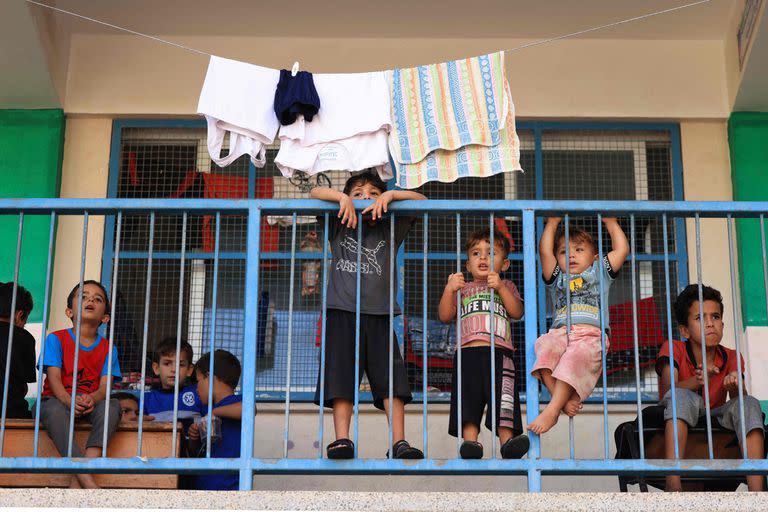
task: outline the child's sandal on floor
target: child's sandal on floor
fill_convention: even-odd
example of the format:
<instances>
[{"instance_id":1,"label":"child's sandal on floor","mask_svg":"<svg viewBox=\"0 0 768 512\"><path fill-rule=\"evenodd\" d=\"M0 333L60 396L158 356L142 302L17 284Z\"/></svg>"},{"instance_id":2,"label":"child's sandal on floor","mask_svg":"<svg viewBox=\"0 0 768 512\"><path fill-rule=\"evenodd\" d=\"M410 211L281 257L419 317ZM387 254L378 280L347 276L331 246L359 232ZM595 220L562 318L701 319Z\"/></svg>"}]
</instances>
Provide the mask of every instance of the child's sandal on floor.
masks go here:
<instances>
[{"instance_id":1,"label":"child's sandal on floor","mask_svg":"<svg viewBox=\"0 0 768 512\"><path fill-rule=\"evenodd\" d=\"M506 441L501 447L500 451L503 459L521 459L528 451L530 446L530 442L527 434L523 433Z\"/></svg>"},{"instance_id":2,"label":"child's sandal on floor","mask_svg":"<svg viewBox=\"0 0 768 512\"><path fill-rule=\"evenodd\" d=\"M396 459L411 459L409 460L423 459L424 455L422 451L412 446L405 440L400 440L394 444L392 448L393 458ZM386 456L388 459L389 455L389 451L387 451Z\"/></svg>"},{"instance_id":3,"label":"child's sandal on floor","mask_svg":"<svg viewBox=\"0 0 768 512\"><path fill-rule=\"evenodd\" d=\"M459 451L462 459L482 459L483 455L483 448L482 444L476 441L468 441L464 440L461 445Z\"/></svg>"},{"instance_id":4,"label":"child's sandal on floor","mask_svg":"<svg viewBox=\"0 0 768 512\"><path fill-rule=\"evenodd\" d=\"M349 439L345 438L341 438L329 444L326 449L328 459L352 459L354 456L354 443Z\"/></svg>"}]
</instances>

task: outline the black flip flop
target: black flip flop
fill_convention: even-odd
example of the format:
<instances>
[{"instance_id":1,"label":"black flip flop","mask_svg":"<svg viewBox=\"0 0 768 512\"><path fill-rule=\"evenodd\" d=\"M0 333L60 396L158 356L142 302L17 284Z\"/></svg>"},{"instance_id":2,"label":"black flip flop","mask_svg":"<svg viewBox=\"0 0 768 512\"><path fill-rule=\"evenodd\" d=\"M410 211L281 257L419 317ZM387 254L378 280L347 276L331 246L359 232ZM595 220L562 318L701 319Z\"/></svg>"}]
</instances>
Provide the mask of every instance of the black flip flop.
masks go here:
<instances>
[{"instance_id":1,"label":"black flip flop","mask_svg":"<svg viewBox=\"0 0 768 512\"><path fill-rule=\"evenodd\" d=\"M354 456L354 443L349 439L345 438L341 438L329 444L326 449L328 459L352 459Z\"/></svg>"},{"instance_id":2,"label":"black flip flop","mask_svg":"<svg viewBox=\"0 0 768 512\"><path fill-rule=\"evenodd\" d=\"M503 459L521 459L528 451L530 446L530 442L527 434L521 434L506 441L501 447L500 451Z\"/></svg>"},{"instance_id":3,"label":"black flip flop","mask_svg":"<svg viewBox=\"0 0 768 512\"><path fill-rule=\"evenodd\" d=\"M459 452L462 459L482 459L483 455L483 448L482 444L476 441L465 441L461 444Z\"/></svg>"}]
</instances>

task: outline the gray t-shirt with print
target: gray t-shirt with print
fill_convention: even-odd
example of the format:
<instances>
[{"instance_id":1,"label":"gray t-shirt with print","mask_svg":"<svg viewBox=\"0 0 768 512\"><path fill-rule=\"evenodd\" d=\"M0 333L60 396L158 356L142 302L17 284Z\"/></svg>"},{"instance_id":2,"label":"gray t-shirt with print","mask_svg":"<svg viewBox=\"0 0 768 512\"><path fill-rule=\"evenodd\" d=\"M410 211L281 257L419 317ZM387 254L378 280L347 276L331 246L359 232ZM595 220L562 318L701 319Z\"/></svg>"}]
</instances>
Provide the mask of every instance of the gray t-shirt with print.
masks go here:
<instances>
[{"instance_id":1,"label":"gray t-shirt with print","mask_svg":"<svg viewBox=\"0 0 768 512\"><path fill-rule=\"evenodd\" d=\"M389 314L390 306L390 253L391 249L390 236L391 216L371 225L363 220L362 233L362 252L360 256L361 286L361 313L381 315ZM338 218L330 218L328 238L332 255L327 294L327 308L356 312L356 281L358 250L357 229L351 229L341 223ZM405 238L415 219L414 217L405 217L395 216L395 253ZM400 306L394 300L394 315L401 314Z\"/></svg>"}]
</instances>

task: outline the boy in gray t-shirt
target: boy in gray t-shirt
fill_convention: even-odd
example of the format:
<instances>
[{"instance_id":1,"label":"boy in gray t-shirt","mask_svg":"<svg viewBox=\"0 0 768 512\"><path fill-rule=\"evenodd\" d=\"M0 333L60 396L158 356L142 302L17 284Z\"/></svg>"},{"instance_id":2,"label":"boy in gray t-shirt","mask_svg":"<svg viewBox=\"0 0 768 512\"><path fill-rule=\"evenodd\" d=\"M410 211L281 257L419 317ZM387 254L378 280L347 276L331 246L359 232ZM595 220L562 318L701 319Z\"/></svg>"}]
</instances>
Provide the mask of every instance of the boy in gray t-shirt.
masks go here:
<instances>
[{"instance_id":1,"label":"boy in gray t-shirt","mask_svg":"<svg viewBox=\"0 0 768 512\"><path fill-rule=\"evenodd\" d=\"M332 255L328 286L326 321L326 361L324 407L332 407L336 440L327 446L327 457L333 459L346 459L354 457L354 444L349 438L349 428L353 410L355 382L355 354L357 273L360 272L361 285L360 310L360 378L366 372L371 386L375 408L389 412L389 311L390 253L393 244L395 251L404 240L415 218L396 216L394 241L390 238L391 230L390 218L383 218L389 203L395 200L421 200L427 198L418 192L399 190L387 190L384 182L373 172L352 176L346 183L343 192L328 188L316 188L311 191L312 198L338 202L340 206L338 217L330 221L328 234ZM422 459L424 453L408 444L404 435L404 405L412 400L404 363L396 342L392 350L393 370L393 399L392 408L393 458ZM362 238L359 245L356 231L358 218L352 200L371 200L376 202L363 210ZM320 373L315 396L315 403L320 405ZM400 314L399 306L395 303L394 314Z\"/></svg>"},{"instance_id":2,"label":"boy in gray t-shirt","mask_svg":"<svg viewBox=\"0 0 768 512\"><path fill-rule=\"evenodd\" d=\"M552 396L551 401L538 417L528 425L528 429L538 434L546 432L556 424L561 410L570 416L576 415L582 406L582 402L590 395L600 375L602 356L600 312L601 307L600 286L601 273L605 296L629 252L629 245L625 235L615 218L602 218L610 237L612 249L604 258L600 259L595 241L587 231L573 228L569 238L569 261L565 257L565 238L563 232L557 230L561 218L549 218L542 234L539 250L544 281L555 309L555 318L549 332L538 338L535 345L536 361L531 373L545 384ZM570 312L570 332L567 328L567 317Z\"/></svg>"}]
</instances>

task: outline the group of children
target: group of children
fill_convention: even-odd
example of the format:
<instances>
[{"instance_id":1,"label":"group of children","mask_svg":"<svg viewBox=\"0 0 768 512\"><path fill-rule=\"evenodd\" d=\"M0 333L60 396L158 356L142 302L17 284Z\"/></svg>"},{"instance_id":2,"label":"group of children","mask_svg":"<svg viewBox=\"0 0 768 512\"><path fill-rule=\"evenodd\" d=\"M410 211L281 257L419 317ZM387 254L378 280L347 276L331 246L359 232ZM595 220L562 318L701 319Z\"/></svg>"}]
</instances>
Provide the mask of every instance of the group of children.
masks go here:
<instances>
[{"instance_id":1,"label":"group of children","mask_svg":"<svg viewBox=\"0 0 768 512\"><path fill-rule=\"evenodd\" d=\"M354 457L354 444L348 437L355 383L356 278L359 269L361 284L359 336L360 344L359 375L368 374L375 407L388 412L389 366L392 358L392 426L394 458L423 458L423 453L405 440L403 408L411 399L404 363L397 344L388 352L389 326L390 250L396 251L415 219L411 216L396 216L393 241L389 216L385 215L391 201L427 199L414 191L389 190L375 174L364 174L350 177L342 192L327 188L315 188L311 197L340 203L337 217L331 220L328 235L332 256L328 286L328 298L324 406L332 408L336 439L327 446L327 457L337 459ZM514 283L499 276L509 268L510 242L500 231L478 230L466 240L467 270L473 279L467 282L463 272L449 275L437 312L441 322L460 320L451 391L448 434L462 437L460 456L466 459L482 458L484 451L478 440L483 414L486 428L498 433L502 458L520 458L526 454L530 443L523 430L512 354L515 349L510 321L523 318L523 301ZM559 217L548 218L538 246L544 284L555 312L550 330L535 341L536 363L529 371L547 387L552 399L526 428L539 435L551 430L562 413L572 417L578 414L601 376L603 352L610 347L608 305L600 306L630 252L628 241L616 218L601 219L612 243L609 252L600 258L596 241L586 229L570 228L567 238ZM703 392L702 358L706 356L712 416L726 428L736 431L750 458L763 458L763 417L758 400L744 393L746 440L741 439L738 409L738 383L741 378L736 369L736 352L721 345L723 302L718 291L704 285L703 300L706 352L702 355L698 287L692 284L681 292L675 303L676 319L684 342L676 340L673 357L675 371L670 373L669 345L662 344L656 369L660 377L660 399L665 408L667 457L675 458L670 382L676 382L678 441L683 454L688 426L695 426L706 413ZM374 200L362 213L361 244L357 240L357 216L352 200ZM749 476L749 490L762 490L762 476ZM680 477L669 476L667 490L680 490ZM321 377L320 373L314 403L319 404ZM462 360L460 380L457 363L459 346ZM492 372L491 357L492 339L494 348ZM395 303L394 314L401 314Z\"/></svg>"},{"instance_id":2,"label":"group of children","mask_svg":"<svg viewBox=\"0 0 768 512\"><path fill-rule=\"evenodd\" d=\"M414 191L389 190L376 174L353 175L341 192L330 188L314 188L311 197L340 203L337 217L331 219L328 236L332 255L327 292L325 375L318 374L315 403L319 405L323 381L323 406L332 408L335 438L327 447L328 459L353 459L356 448L349 437L355 388L355 369L357 272L360 272L359 376L368 375L375 407L392 415L393 458L422 459L424 454L405 439L404 407L412 398L405 367L397 342L389 351L390 254L402 243L416 218L396 215L393 241L387 209L391 201L427 199ZM70 291L65 314L81 329L74 415L94 425L83 451L73 442L72 456L100 457L104 428L109 440L121 418L171 421L175 413L185 425L187 455L194 456L205 442L204 422L193 421L208 414L208 403L221 423L221 434L212 448L212 457L239 457L240 451L241 397L234 394L242 371L237 357L223 350L215 350L213 376L209 375L210 354L205 354L193 365L193 349L188 343L170 337L157 344L152 367L160 382L144 396L144 411L133 394L121 394L106 398L110 343L98 334L99 327L110 320L106 289L94 280ZM510 321L523 318L524 304L515 284L499 275L509 268L510 241L499 231L478 230L466 240L468 282L462 272L449 275L437 312L442 322L460 321L461 376L455 355L448 432L463 438L459 454L466 459L481 459L485 450L478 440L484 411L486 428L497 432L502 458L520 458L528 452L529 440L523 429L513 356L515 348ZM627 240L615 217L602 219L611 240L611 250L601 259L594 239L587 231L571 227L568 243L559 218L548 218L539 245L543 281L555 310L551 329L535 342L536 362L531 372L550 392L551 400L526 428L539 435L553 428L561 414L577 416L600 377L603 350L609 347L607 307L600 305L630 252ZM665 408L667 457L675 458L671 382L675 383L677 434L683 458L688 426L695 426L707 411L702 397L704 381L708 382L712 417L738 434L750 458L763 457L763 419L758 400L744 393L746 439L741 439L738 397L737 352L722 346L723 304L719 291L703 286L704 335L706 350L702 353L698 287L692 284L680 293L675 304L676 319L684 341L675 341L671 358L667 342L661 345L656 370L660 377L660 399ZM41 419L60 454L67 455L76 334L71 328L48 334L41 360L46 375L41 400ZM30 294L19 286L15 311L10 311L12 282L0 286L0 363L5 363L10 325L15 325L7 405L7 417L30 417L24 398L28 382L35 382L34 339L23 328L33 305ZM200 489L237 489L236 475L198 475L191 486ZM362 213L361 242L357 235L358 216L352 200L374 200ZM72 486L95 487L91 475L75 475ZM111 376L121 377L117 351L112 348ZM763 489L761 476L747 477L750 490ZM669 476L667 489L680 490L680 477ZM390 357L393 399L389 400ZM708 375L703 376L702 363L705 356ZM491 371L492 339L495 349ZM197 384L187 382L194 373Z\"/></svg>"},{"instance_id":3,"label":"group of children","mask_svg":"<svg viewBox=\"0 0 768 512\"><path fill-rule=\"evenodd\" d=\"M183 427L182 454L192 456L205 455L205 432L208 404L212 403L213 414L221 423L220 434L211 447L211 457L240 457L241 397L233 393L240 379L241 367L236 357L225 350L216 350L213 355L213 375L210 374L210 353L204 354L193 367L193 348L185 341L180 341L179 374L177 380L176 339L164 339L156 347L152 368L160 383L144 394L144 411L139 410L139 400L135 395L123 392L107 397L109 375L116 379L121 377L117 350L113 347L110 355L109 341L99 334L99 327L109 321L109 300L105 289L98 281L88 280L72 289L67 298L65 313L72 323L73 328L59 330L46 335L39 361L45 373L40 402L40 419L48 435L61 456L84 457L101 457L104 432L108 443L121 421L137 421L142 413L146 421L154 420L171 421L175 407ZM0 284L0 337L5 337L4 344L0 339L0 358L5 365L10 325L14 326L6 415L10 418L32 418L26 399L27 383L36 382L35 340L24 328L32 306L31 294L22 287L18 286L15 311L11 313L12 283ZM239 487L236 474L195 475L188 484L192 489L235 490ZM73 437L70 447L69 425L72 411L76 420L91 422L91 432L82 448ZM72 477L70 486L74 488L97 488L91 474L77 474ZM177 381L179 386L178 401L174 400ZM78 388L72 405L72 387ZM195 373L196 385L187 381ZM77 340L77 371L74 370Z\"/></svg>"}]
</instances>

